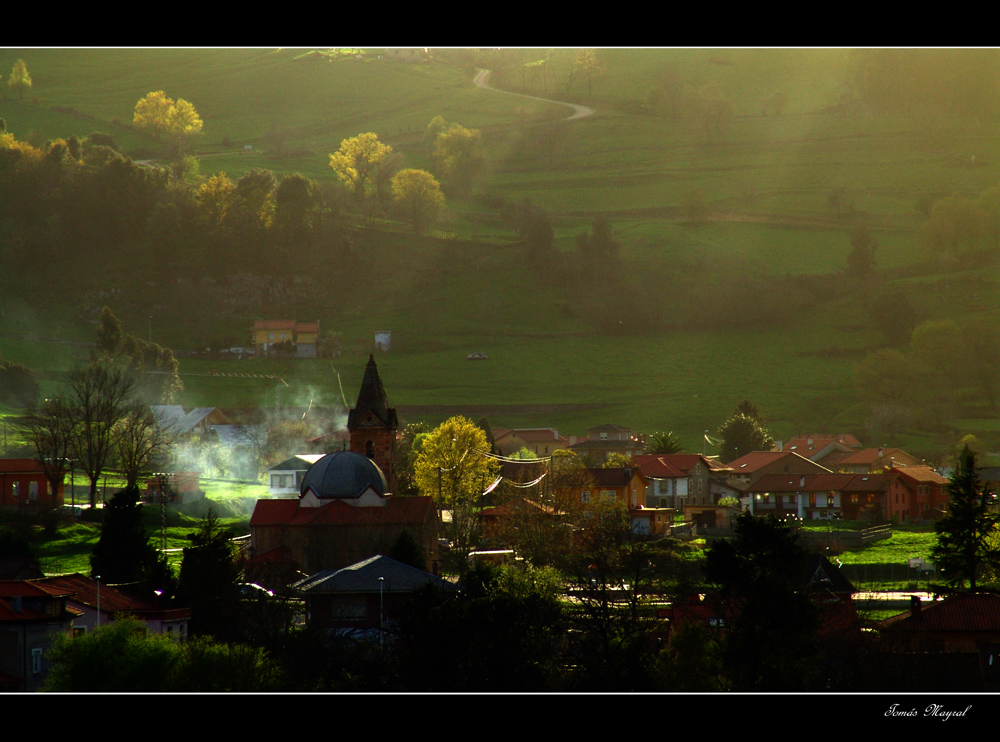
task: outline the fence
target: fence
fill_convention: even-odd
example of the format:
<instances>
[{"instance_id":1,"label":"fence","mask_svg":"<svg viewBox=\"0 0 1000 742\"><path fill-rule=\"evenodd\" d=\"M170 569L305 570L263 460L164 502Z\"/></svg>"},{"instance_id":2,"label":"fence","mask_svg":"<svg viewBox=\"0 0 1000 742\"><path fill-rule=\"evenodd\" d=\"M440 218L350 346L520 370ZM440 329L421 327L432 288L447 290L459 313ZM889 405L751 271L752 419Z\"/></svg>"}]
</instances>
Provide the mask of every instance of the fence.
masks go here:
<instances>
[{"instance_id":1,"label":"fence","mask_svg":"<svg viewBox=\"0 0 1000 742\"><path fill-rule=\"evenodd\" d=\"M828 551L837 553L850 550L857 550L872 542L890 538L892 534L892 528L890 524L885 524L853 531L835 530L823 531L800 529L799 534L800 542L808 549L824 553Z\"/></svg>"},{"instance_id":2,"label":"fence","mask_svg":"<svg viewBox=\"0 0 1000 742\"><path fill-rule=\"evenodd\" d=\"M840 566L841 573L857 588L888 583L918 583L922 581L929 581L933 576L933 572L920 572L904 563L884 562L886 563L867 563L845 564Z\"/></svg>"}]
</instances>

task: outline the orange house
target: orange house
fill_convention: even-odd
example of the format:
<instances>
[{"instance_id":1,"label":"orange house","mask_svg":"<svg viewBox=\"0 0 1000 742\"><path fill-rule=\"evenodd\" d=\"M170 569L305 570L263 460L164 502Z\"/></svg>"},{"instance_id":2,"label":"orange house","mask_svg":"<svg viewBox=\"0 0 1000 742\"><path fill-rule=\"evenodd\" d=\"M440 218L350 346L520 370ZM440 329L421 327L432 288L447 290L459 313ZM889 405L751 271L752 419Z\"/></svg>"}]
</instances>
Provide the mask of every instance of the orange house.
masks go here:
<instances>
[{"instance_id":1,"label":"orange house","mask_svg":"<svg viewBox=\"0 0 1000 742\"><path fill-rule=\"evenodd\" d=\"M292 342L296 347L296 356L301 357L316 357L320 330L320 324L318 320L313 322L300 322L293 320L255 320L252 330L253 340L256 355L270 355L273 351L273 346L281 343Z\"/></svg>"}]
</instances>

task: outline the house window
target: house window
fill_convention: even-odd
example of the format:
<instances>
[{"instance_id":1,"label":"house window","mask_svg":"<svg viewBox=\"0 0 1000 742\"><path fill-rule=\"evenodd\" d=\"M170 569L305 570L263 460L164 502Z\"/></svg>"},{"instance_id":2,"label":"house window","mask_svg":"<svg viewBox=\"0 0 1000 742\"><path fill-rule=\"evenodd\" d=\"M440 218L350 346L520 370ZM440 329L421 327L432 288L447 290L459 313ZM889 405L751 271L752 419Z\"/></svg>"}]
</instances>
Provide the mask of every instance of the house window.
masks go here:
<instances>
[{"instance_id":1,"label":"house window","mask_svg":"<svg viewBox=\"0 0 1000 742\"><path fill-rule=\"evenodd\" d=\"M365 443L365 454L368 458L373 459L375 455L375 450L373 442L370 440Z\"/></svg>"},{"instance_id":2,"label":"house window","mask_svg":"<svg viewBox=\"0 0 1000 742\"><path fill-rule=\"evenodd\" d=\"M581 503L590 503L590 490L581 490Z\"/></svg>"},{"instance_id":3,"label":"house window","mask_svg":"<svg viewBox=\"0 0 1000 742\"><path fill-rule=\"evenodd\" d=\"M616 492L613 490L602 490L600 493L602 500L607 501L613 502L617 499L616 496Z\"/></svg>"},{"instance_id":4,"label":"house window","mask_svg":"<svg viewBox=\"0 0 1000 742\"><path fill-rule=\"evenodd\" d=\"M37 481L33 481L29 483L29 500L37 500L39 488Z\"/></svg>"},{"instance_id":5,"label":"house window","mask_svg":"<svg viewBox=\"0 0 1000 742\"><path fill-rule=\"evenodd\" d=\"M74 626L72 635L74 639L75 638L85 636L87 632L87 626Z\"/></svg>"},{"instance_id":6,"label":"house window","mask_svg":"<svg viewBox=\"0 0 1000 742\"><path fill-rule=\"evenodd\" d=\"M21 483L18 481L14 481L12 484L12 494L15 499L19 499L21 491Z\"/></svg>"},{"instance_id":7,"label":"house window","mask_svg":"<svg viewBox=\"0 0 1000 742\"><path fill-rule=\"evenodd\" d=\"M850 497L850 501L853 505L858 503L858 495L854 494L853 493Z\"/></svg>"},{"instance_id":8,"label":"house window","mask_svg":"<svg viewBox=\"0 0 1000 742\"><path fill-rule=\"evenodd\" d=\"M600 435L600 440L604 441L608 439L608 435L607 432L601 432Z\"/></svg>"},{"instance_id":9,"label":"house window","mask_svg":"<svg viewBox=\"0 0 1000 742\"><path fill-rule=\"evenodd\" d=\"M32 672L36 674L40 673L42 670L42 658L43 648L32 648Z\"/></svg>"}]
</instances>

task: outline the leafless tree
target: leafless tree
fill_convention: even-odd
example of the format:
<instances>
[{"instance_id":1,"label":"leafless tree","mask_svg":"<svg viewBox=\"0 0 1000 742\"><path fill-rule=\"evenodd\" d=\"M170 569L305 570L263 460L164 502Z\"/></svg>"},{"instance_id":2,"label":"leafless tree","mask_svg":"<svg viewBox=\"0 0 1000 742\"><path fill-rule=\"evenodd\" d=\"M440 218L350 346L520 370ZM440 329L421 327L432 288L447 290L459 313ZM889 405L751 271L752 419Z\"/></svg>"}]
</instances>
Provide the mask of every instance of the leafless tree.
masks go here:
<instances>
[{"instance_id":1,"label":"leafless tree","mask_svg":"<svg viewBox=\"0 0 1000 742\"><path fill-rule=\"evenodd\" d=\"M170 441L169 431L159 425L150 407L139 400L130 405L113 430L114 443L120 471L125 475L127 488L137 487L139 478L142 474L151 472L167 451Z\"/></svg>"},{"instance_id":2,"label":"leafless tree","mask_svg":"<svg viewBox=\"0 0 1000 742\"><path fill-rule=\"evenodd\" d=\"M90 504L92 508L96 505L97 489L101 474L106 470L116 454L115 429L137 399L137 386L134 376L126 369L116 365L98 362L90 365L75 368L68 373L66 401L75 423L72 429L72 447L80 464L90 481Z\"/></svg>"},{"instance_id":3,"label":"leafless tree","mask_svg":"<svg viewBox=\"0 0 1000 742\"><path fill-rule=\"evenodd\" d=\"M73 428L75 423L72 411L62 399L56 398L46 400L39 408L29 411L25 418L26 437L31 441L35 451L36 458L42 466L54 497L58 493L58 489L64 478L67 462L73 455L72 439Z\"/></svg>"}]
</instances>

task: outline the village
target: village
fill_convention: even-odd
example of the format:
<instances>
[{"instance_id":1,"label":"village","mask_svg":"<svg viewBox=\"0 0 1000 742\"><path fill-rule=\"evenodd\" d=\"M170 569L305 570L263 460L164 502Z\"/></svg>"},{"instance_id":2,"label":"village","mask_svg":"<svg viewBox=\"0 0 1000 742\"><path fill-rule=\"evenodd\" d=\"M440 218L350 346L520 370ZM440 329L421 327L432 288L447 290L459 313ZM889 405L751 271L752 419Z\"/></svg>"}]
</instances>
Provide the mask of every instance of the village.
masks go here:
<instances>
[{"instance_id":1,"label":"village","mask_svg":"<svg viewBox=\"0 0 1000 742\"><path fill-rule=\"evenodd\" d=\"M589 428L583 436L567 436L552 428L497 429L459 417L417 436L424 456L440 443L447 449L428 462L412 456L415 440L407 439L381 379L375 353L390 364L392 355L374 350L344 427L299 440L300 452L265 469L269 496L257 501L249 520L249 535L231 541L241 603L253 605L251 621L279 624L278 632L318 632L360 645L404 642L398 627L421 589L456 595L479 570L563 568L553 599L632 614L648 651L677 654L676 641L700 630L718 642L738 626L745 599L725 586L652 566L659 555L743 539L757 526L795 534L799 557L780 567L793 595L806 598L816 613L815 635L845 651L875 630L882 638L880 671L867 688L909 676L910 690L923 688L903 669L933 662L957 691L994 688L991 657L1000 643L1000 598L991 593L958 592L942 599L924 589L884 596L886 606L908 607L874 624L858 612L861 596L830 556L890 536L894 525L933 525L949 513L949 478L899 448L867 448L851 434L804 434L722 462L717 455L678 452L669 435L639 436L625 426L607 423ZM85 637L117 621L139 620L149 632L182 644L209 626L194 608L159 590L144 596L142 586L103 584L99 574L44 575L27 560L6 559L0 586L0 685L9 692L46 689L50 649L56 636ZM151 418L163 434L159 472L144 482L144 507L164 509L203 497L198 472L170 460L184 441L215 439L248 446L256 436L243 425L235 425L221 409L153 405ZM65 465L53 485L52 471L36 459L0 459L0 507L80 516L82 509L66 502ZM254 351L273 354L274 330L294 323L258 323ZM854 532L801 530L809 522L858 523ZM911 559L916 584L934 580L934 564ZM983 491L995 491L1000 469L977 470ZM609 559L599 542L609 527L621 553ZM627 554L650 554L647 566L629 574ZM767 562L769 545L759 543L751 563ZM553 659L574 651L552 639ZM705 585L685 594L681 585Z\"/></svg>"}]
</instances>

